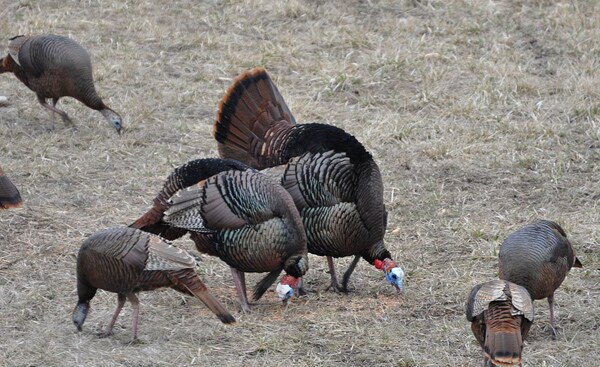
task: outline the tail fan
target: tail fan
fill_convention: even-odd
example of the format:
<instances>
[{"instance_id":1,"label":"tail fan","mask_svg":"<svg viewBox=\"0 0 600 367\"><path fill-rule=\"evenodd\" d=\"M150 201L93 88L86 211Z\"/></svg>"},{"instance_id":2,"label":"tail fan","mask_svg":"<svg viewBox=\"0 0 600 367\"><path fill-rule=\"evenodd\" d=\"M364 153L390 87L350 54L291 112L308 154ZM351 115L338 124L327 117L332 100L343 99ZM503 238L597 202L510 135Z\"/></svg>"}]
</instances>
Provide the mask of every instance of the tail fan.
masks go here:
<instances>
[{"instance_id":1,"label":"tail fan","mask_svg":"<svg viewBox=\"0 0 600 367\"><path fill-rule=\"evenodd\" d=\"M261 167L257 157L264 154L269 147L265 144L265 140L275 132L291 128L296 122L284 99L264 68L256 68L245 72L237 77L219 104L219 108L213 129L214 136L218 143L219 156L236 159L254 167Z\"/></svg>"},{"instance_id":2,"label":"tail fan","mask_svg":"<svg viewBox=\"0 0 600 367\"><path fill-rule=\"evenodd\" d=\"M486 363L494 363L491 365L508 366L520 366L522 362L521 352L522 348L522 341L520 328L516 330L501 332L495 332L488 330L484 346L484 351Z\"/></svg>"},{"instance_id":3,"label":"tail fan","mask_svg":"<svg viewBox=\"0 0 600 367\"><path fill-rule=\"evenodd\" d=\"M494 365L509 366L522 364L522 355L523 341L521 331L521 324L524 316L515 316L511 315L511 304L505 300L498 302L492 302L488 310L485 314L485 320L487 327L486 335L484 345L484 355L486 360L490 360Z\"/></svg>"}]
</instances>

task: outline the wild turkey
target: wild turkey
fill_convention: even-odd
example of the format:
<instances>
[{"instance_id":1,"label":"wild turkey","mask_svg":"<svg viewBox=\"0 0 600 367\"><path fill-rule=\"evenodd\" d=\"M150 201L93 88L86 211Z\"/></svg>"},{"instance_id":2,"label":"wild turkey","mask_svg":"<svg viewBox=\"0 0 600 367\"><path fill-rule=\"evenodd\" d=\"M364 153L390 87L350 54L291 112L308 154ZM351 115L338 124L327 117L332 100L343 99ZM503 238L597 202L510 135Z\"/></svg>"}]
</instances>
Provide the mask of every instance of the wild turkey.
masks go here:
<instances>
[{"instance_id":1,"label":"wild turkey","mask_svg":"<svg viewBox=\"0 0 600 367\"><path fill-rule=\"evenodd\" d=\"M510 282L501 280L493 280L474 287L469 296L466 307L466 319L471 322L472 331L484 351L484 366L521 366L523 342L528 333L534 317L533 305L529 294L525 288Z\"/></svg>"},{"instance_id":2,"label":"wild turkey","mask_svg":"<svg viewBox=\"0 0 600 367\"><path fill-rule=\"evenodd\" d=\"M145 230L163 233L174 239L186 233L177 229L189 230L199 252L219 257L230 266L237 293L243 310L248 312L249 308L246 293L245 272L269 272L254 288L254 299L258 300L275 281L283 269L286 273L277 288L279 298L286 301L300 285L300 279L308 269L306 237L299 215L290 196L283 188L244 164L233 160L209 159L198 159L190 162L176 169L167 179L162 189L155 199L153 207L131 226Z\"/></svg>"},{"instance_id":3,"label":"wild turkey","mask_svg":"<svg viewBox=\"0 0 600 367\"><path fill-rule=\"evenodd\" d=\"M196 260L188 253L169 244L159 237L133 228L111 228L97 232L83 242L77 258L77 279L78 301L71 318L80 332L90 307L90 302L96 294L97 289L118 293L118 305L106 330L101 336L111 335L113 327L126 299L132 303L133 309L132 332L134 341L137 340L137 327L139 311L139 302L135 292L147 291L162 287L169 287L186 294L196 296L224 323L232 323L236 321L211 294L195 272Z\"/></svg>"},{"instance_id":4,"label":"wild turkey","mask_svg":"<svg viewBox=\"0 0 600 367\"><path fill-rule=\"evenodd\" d=\"M75 98L89 107L100 112L116 129L120 134L122 127L122 119L120 115L105 105L95 90L90 57L87 51L75 41L66 37L55 35L20 35L10 39L8 55L0 60L0 73L11 72L30 89L36 93L39 103L53 113L59 114L65 123L73 123L68 115L56 107L59 98L67 96ZM47 103L47 99L52 99L52 106Z\"/></svg>"},{"instance_id":5,"label":"wild turkey","mask_svg":"<svg viewBox=\"0 0 600 367\"><path fill-rule=\"evenodd\" d=\"M327 257L331 278L331 288L337 291L346 291L350 276L361 257L384 272L386 278L400 293L403 289L404 272L395 263L383 240L386 227L387 215L383 201L383 186L380 172L371 155L355 137L334 126L314 123L297 125L283 98L265 70L257 67L238 76L221 101L214 126L214 134L221 157L236 159L260 169L285 165L268 174L275 177L281 171L280 182L290 193L300 213L308 237L308 252ZM332 258L353 255L354 259L343 277L341 288L338 283Z\"/></svg>"},{"instance_id":6,"label":"wild turkey","mask_svg":"<svg viewBox=\"0 0 600 367\"><path fill-rule=\"evenodd\" d=\"M520 285L526 288L534 300L548 298L550 314L550 321L553 335L556 336L556 332L553 305L555 291L561 284L572 267L582 267L581 263L575 255L575 251L562 228L556 222L542 220L526 226L510 234L501 245L499 253L499 277Z\"/></svg>"},{"instance_id":7,"label":"wild turkey","mask_svg":"<svg viewBox=\"0 0 600 367\"><path fill-rule=\"evenodd\" d=\"M4 172L0 166L0 209L7 209L20 207L22 203L22 199L18 190L10 180L5 176Z\"/></svg>"}]
</instances>

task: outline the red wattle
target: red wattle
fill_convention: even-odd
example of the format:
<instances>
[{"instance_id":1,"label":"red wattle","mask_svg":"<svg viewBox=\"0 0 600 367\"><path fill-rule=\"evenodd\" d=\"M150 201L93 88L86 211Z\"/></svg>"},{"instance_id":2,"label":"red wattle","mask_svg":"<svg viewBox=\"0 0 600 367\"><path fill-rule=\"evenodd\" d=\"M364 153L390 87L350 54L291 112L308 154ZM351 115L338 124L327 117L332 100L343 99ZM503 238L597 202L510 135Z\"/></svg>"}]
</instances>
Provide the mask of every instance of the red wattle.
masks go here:
<instances>
[{"instance_id":1,"label":"red wattle","mask_svg":"<svg viewBox=\"0 0 600 367\"><path fill-rule=\"evenodd\" d=\"M299 282L300 278L295 278L292 276L287 274L283 276L280 281L281 284L289 285L290 287L295 288L297 287L297 283Z\"/></svg>"},{"instance_id":2,"label":"red wattle","mask_svg":"<svg viewBox=\"0 0 600 367\"><path fill-rule=\"evenodd\" d=\"M375 259L374 261L374 265L377 269L382 270L383 268L383 261L379 260L380 259Z\"/></svg>"}]
</instances>

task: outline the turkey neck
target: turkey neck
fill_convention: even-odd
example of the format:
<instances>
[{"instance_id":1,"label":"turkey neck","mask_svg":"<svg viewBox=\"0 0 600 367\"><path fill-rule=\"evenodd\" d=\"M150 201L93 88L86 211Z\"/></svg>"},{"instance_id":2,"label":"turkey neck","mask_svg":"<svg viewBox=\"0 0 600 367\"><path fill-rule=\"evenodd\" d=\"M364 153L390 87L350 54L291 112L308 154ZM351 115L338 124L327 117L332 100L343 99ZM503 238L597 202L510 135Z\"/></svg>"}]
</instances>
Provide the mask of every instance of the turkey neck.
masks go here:
<instances>
[{"instance_id":1,"label":"turkey neck","mask_svg":"<svg viewBox=\"0 0 600 367\"><path fill-rule=\"evenodd\" d=\"M92 300L97 292L97 288L90 286L80 279L78 279L77 284L78 298L78 302L79 304L86 303Z\"/></svg>"}]
</instances>

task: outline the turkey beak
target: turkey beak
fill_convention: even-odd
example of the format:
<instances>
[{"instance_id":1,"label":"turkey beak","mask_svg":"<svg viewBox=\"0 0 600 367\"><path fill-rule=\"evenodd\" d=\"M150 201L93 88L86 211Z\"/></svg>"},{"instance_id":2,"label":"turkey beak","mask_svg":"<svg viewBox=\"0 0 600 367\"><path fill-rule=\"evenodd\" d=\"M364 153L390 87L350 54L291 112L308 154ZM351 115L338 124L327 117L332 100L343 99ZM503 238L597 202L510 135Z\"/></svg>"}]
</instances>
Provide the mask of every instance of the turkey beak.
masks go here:
<instances>
[{"instance_id":1,"label":"turkey beak","mask_svg":"<svg viewBox=\"0 0 600 367\"><path fill-rule=\"evenodd\" d=\"M289 285L280 283L277 285L276 292L279 298L285 305L289 299L293 296L293 290Z\"/></svg>"},{"instance_id":2,"label":"turkey beak","mask_svg":"<svg viewBox=\"0 0 600 367\"><path fill-rule=\"evenodd\" d=\"M403 270L399 267L395 267L388 272L386 274L386 278L390 284L394 286L396 289L398 294L403 294L404 274Z\"/></svg>"}]
</instances>

